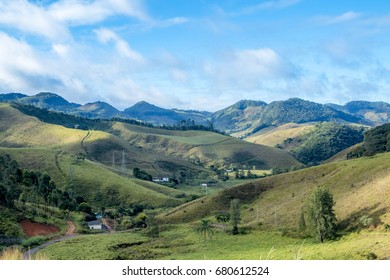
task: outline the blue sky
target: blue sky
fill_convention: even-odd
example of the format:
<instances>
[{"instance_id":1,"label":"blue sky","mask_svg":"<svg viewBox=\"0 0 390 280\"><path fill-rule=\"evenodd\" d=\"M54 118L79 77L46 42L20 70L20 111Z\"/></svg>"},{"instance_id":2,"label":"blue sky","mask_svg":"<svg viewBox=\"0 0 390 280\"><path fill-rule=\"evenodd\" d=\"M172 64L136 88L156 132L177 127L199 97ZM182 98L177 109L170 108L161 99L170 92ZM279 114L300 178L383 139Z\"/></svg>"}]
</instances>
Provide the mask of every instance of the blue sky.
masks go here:
<instances>
[{"instance_id":1,"label":"blue sky","mask_svg":"<svg viewBox=\"0 0 390 280\"><path fill-rule=\"evenodd\" d=\"M360 1L352 0L264 0L188 0L184 1L174 0L0 0L0 92L22 92L28 94L35 94L41 91L57 92L72 102L84 103L102 100L122 110L142 100L164 107L216 111L242 99L262 100L268 102L296 97L323 103L333 102L341 104L353 100L390 101L390 2L383 0Z\"/></svg>"}]
</instances>

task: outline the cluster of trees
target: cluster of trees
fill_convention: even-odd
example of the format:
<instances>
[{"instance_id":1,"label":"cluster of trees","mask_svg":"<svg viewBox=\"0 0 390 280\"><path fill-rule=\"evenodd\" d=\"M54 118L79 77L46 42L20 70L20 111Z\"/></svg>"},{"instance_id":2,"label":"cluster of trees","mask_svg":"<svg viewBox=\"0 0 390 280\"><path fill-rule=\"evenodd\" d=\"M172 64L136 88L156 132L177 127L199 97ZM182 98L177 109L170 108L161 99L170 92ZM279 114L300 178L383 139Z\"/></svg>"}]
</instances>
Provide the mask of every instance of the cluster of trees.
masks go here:
<instances>
[{"instance_id":1,"label":"cluster of trees","mask_svg":"<svg viewBox=\"0 0 390 280\"><path fill-rule=\"evenodd\" d=\"M17 162L8 155L0 156L0 205L3 205L7 207L14 207L14 201L18 200L24 203L28 202L36 204L42 204L48 206L54 206L64 210L76 210L76 209L80 203L85 202L81 196L73 197L72 193L67 191L63 191L57 188L55 183L47 173L42 173L38 171L32 171L20 169Z\"/></svg>"},{"instance_id":2,"label":"cluster of trees","mask_svg":"<svg viewBox=\"0 0 390 280\"><path fill-rule=\"evenodd\" d=\"M260 178L255 174L254 174L249 170L248 169L245 173L245 170L239 170L235 171L235 178L238 179L253 179Z\"/></svg>"},{"instance_id":3,"label":"cluster of trees","mask_svg":"<svg viewBox=\"0 0 390 280\"><path fill-rule=\"evenodd\" d=\"M55 124L65 126L63 127L73 128L77 127L79 129L86 130L94 128L101 120L95 119L90 119L80 116L69 114L62 113L60 112L50 111L46 109L39 108L32 105L24 105L15 103L11 105L25 114L36 117L40 120L47 123Z\"/></svg>"},{"instance_id":4,"label":"cluster of trees","mask_svg":"<svg viewBox=\"0 0 390 280\"><path fill-rule=\"evenodd\" d=\"M315 125L317 126L308 133L293 139L286 139L283 146L289 146L291 141L296 142L296 147L290 150L299 161L307 165L317 165L341 151L347 148L363 141L364 137L364 128L353 126L334 123L323 123Z\"/></svg>"},{"instance_id":5,"label":"cluster of trees","mask_svg":"<svg viewBox=\"0 0 390 280\"><path fill-rule=\"evenodd\" d=\"M153 214L148 214L143 211L150 208L143 205L138 204L134 204L126 207L119 206L112 210L108 211L103 211L105 216L113 220L114 220L114 224L115 230L127 230L133 228L144 228L148 227L151 229L153 237L157 237L155 236L158 235L158 223Z\"/></svg>"},{"instance_id":6,"label":"cluster of trees","mask_svg":"<svg viewBox=\"0 0 390 280\"><path fill-rule=\"evenodd\" d=\"M389 152L390 150L390 124L384 124L386 125L379 126L365 133L365 140L363 146L350 153L349 156L350 158L364 156L369 156L374 155L378 153Z\"/></svg>"},{"instance_id":7,"label":"cluster of trees","mask_svg":"<svg viewBox=\"0 0 390 280\"><path fill-rule=\"evenodd\" d=\"M152 175L143 170L139 169L141 168L135 167L133 170L133 175L137 178L142 180L151 181L152 181Z\"/></svg>"}]
</instances>

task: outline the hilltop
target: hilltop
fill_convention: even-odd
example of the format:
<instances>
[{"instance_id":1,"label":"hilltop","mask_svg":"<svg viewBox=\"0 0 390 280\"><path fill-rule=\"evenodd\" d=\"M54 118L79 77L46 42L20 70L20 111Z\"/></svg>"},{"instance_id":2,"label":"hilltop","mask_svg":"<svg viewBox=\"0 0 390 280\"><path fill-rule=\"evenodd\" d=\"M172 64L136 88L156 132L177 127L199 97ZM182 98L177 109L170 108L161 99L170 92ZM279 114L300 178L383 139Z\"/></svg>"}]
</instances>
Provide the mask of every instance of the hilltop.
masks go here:
<instances>
[{"instance_id":1,"label":"hilltop","mask_svg":"<svg viewBox=\"0 0 390 280\"><path fill-rule=\"evenodd\" d=\"M36 107L97 119L109 119L115 117L127 119L133 119L155 125L176 125L182 121L192 120L197 124L213 127L239 138L244 138L268 127L279 126L289 123L303 124L313 122L324 122L351 123L372 126L381 125L390 120L390 104L383 102L353 101L344 105L330 104L321 104L298 98L291 98L287 100L275 101L268 104L262 101L248 100L242 100L232 105L213 113L202 110L198 111L192 110L168 109L162 108L144 101L139 102L121 111L106 102L94 102L83 105L70 102L59 95L54 93L43 92L36 95L30 96L19 93L0 94L0 102L15 102L20 104L38 106Z\"/></svg>"}]
</instances>

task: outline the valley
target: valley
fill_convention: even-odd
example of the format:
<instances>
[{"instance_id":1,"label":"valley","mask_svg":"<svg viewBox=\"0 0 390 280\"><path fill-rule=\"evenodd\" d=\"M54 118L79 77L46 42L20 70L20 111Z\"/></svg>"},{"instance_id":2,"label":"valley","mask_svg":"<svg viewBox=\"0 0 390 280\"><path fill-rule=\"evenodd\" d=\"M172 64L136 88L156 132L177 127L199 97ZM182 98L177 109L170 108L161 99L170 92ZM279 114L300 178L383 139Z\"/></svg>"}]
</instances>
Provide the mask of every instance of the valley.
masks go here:
<instances>
[{"instance_id":1,"label":"valley","mask_svg":"<svg viewBox=\"0 0 390 280\"><path fill-rule=\"evenodd\" d=\"M75 225L77 236L45 247L38 252L48 259L353 259L390 259L390 221L389 178L390 162L387 139L388 127L380 122L386 122L384 104L352 103L344 107L321 105L299 99L271 103L244 101L216 113L176 110L162 111L142 102L126 113L138 114L136 119L126 117L114 108L101 103L85 106L71 103L54 94L41 94L32 97L10 94L0 96L5 103L0 103L0 155L5 161L1 177L0 208L1 218L0 237L11 242L0 244L0 250L16 244L22 249L40 244L66 233L70 221ZM335 202L334 211L337 218L337 237L319 244L308 225L302 228L302 216L309 224L308 200L319 186L330 191ZM21 225L27 221L58 228L56 232L45 235L25 236ZM110 234L88 228L88 222L103 218L114 231ZM232 234L232 200L239 200L238 234ZM152 110L155 114L144 113L157 120L152 125L142 113ZM45 173L50 179L49 189L42 189ZM199 235L199 228L202 223L208 224L208 230ZM30 172L35 172L37 179L28 179ZM9 100L24 100L13 103ZM352 106L361 106L355 111Z\"/></svg>"}]
</instances>

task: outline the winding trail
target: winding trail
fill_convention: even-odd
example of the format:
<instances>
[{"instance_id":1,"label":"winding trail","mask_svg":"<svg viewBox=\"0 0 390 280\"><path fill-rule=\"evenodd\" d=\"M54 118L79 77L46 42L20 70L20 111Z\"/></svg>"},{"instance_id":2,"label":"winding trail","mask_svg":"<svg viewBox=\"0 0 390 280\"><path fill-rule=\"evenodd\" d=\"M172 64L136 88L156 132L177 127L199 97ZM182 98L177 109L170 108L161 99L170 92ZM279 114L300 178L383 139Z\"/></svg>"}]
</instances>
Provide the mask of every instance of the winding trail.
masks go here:
<instances>
[{"instance_id":1,"label":"winding trail","mask_svg":"<svg viewBox=\"0 0 390 280\"><path fill-rule=\"evenodd\" d=\"M68 226L68 229L64 236L59 237L46 242L38 246L28 250L23 254L23 259L25 260L29 260L31 259L31 255L35 254L40 250L48 246L59 242L77 237L79 235L75 233L76 227L74 223L70 221L67 222Z\"/></svg>"},{"instance_id":2,"label":"winding trail","mask_svg":"<svg viewBox=\"0 0 390 280\"><path fill-rule=\"evenodd\" d=\"M81 143L80 143L83 150L85 151L86 155L88 155L88 153L87 149L85 145L85 141L89 139L91 137L92 133L91 131L87 131L87 133L83 138L81 141Z\"/></svg>"}]
</instances>

